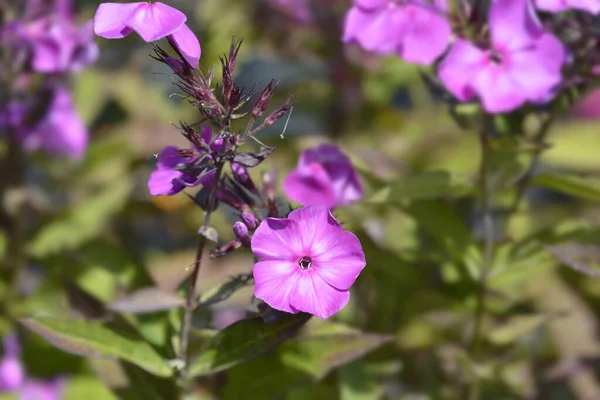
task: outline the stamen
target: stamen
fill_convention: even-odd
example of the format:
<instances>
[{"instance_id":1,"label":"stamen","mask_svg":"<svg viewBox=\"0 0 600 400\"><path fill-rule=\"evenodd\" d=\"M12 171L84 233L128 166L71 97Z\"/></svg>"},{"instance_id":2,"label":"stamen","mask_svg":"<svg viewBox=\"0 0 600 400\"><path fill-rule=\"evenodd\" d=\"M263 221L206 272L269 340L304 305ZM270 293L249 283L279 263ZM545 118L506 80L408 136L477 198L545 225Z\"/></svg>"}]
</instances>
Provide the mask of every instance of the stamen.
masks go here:
<instances>
[{"instance_id":1,"label":"stamen","mask_svg":"<svg viewBox=\"0 0 600 400\"><path fill-rule=\"evenodd\" d=\"M310 268L312 263L312 262L311 258L307 256L303 256L298 262L298 264L302 270L306 270Z\"/></svg>"}]
</instances>

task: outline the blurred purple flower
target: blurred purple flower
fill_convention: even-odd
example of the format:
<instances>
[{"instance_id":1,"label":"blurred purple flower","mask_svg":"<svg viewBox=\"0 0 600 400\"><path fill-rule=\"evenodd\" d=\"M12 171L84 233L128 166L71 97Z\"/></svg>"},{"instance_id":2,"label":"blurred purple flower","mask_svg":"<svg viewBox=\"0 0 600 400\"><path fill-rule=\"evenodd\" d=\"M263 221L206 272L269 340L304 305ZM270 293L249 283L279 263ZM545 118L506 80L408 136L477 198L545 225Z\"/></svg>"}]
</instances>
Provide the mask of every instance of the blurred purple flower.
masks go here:
<instances>
[{"instance_id":1,"label":"blurred purple flower","mask_svg":"<svg viewBox=\"0 0 600 400\"><path fill-rule=\"evenodd\" d=\"M451 35L451 27L445 15L447 7L446 0L438 0L434 3L426 0L354 0L354 5L346 16L343 38L344 42L358 42L364 49L385 55L397 52L405 61L425 65L429 65L444 52L448 45Z\"/></svg>"},{"instance_id":2,"label":"blurred purple flower","mask_svg":"<svg viewBox=\"0 0 600 400\"><path fill-rule=\"evenodd\" d=\"M22 105L14 105L12 113L13 122L19 118L21 122L16 125L16 133L21 138L24 148L29 151L34 151L41 148L51 154L63 154L75 159L83 158L88 142L88 134L85 126L73 105L70 94L65 88L57 87L52 89L51 99L45 114L36 122L30 125L27 121L22 120L26 111Z\"/></svg>"},{"instance_id":3,"label":"blurred purple flower","mask_svg":"<svg viewBox=\"0 0 600 400\"><path fill-rule=\"evenodd\" d=\"M128 4L114 3L100 3L94 18L94 30L97 35L109 39L119 39L127 36L135 30L145 42L152 42L168 36L174 43L185 59L192 67L196 68L201 54L201 47L197 38L185 23L187 18L182 12L161 2L137 2Z\"/></svg>"},{"instance_id":4,"label":"blurred purple flower","mask_svg":"<svg viewBox=\"0 0 600 400\"><path fill-rule=\"evenodd\" d=\"M273 8L293 18L297 21L301 23L306 23L311 22L312 18L310 10L310 5L308 0L267 0L267 3Z\"/></svg>"},{"instance_id":5,"label":"blurred purple flower","mask_svg":"<svg viewBox=\"0 0 600 400\"><path fill-rule=\"evenodd\" d=\"M285 179L283 183L283 190L289 198L305 206L312 205L320 205L330 208L334 208L341 205L348 205L361 199L363 195L362 186L354 169L347 156L337 147L333 145L324 144L315 148L304 151L301 155L296 169L291 172Z\"/></svg>"},{"instance_id":6,"label":"blurred purple flower","mask_svg":"<svg viewBox=\"0 0 600 400\"><path fill-rule=\"evenodd\" d=\"M322 206L309 206L291 212L286 219L267 218L258 227L251 240L252 251L261 260L254 265L253 274L255 281L255 296L277 310L293 313L304 312L312 314L320 318L327 318L341 310L349 300L349 290L366 264L361 245L357 237L349 232L345 232L327 208Z\"/></svg>"},{"instance_id":7,"label":"blurred purple flower","mask_svg":"<svg viewBox=\"0 0 600 400\"><path fill-rule=\"evenodd\" d=\"M536 0L537 7L541 10L552 12L560 12L565 11L571 9L576 9L586 11L593 14L597 14L600 13L600 1L596 0Z\"/></svg>"},{"instance_id":8,"label":"blurred purple flower","mask_svg":"<svg viewBox=\"0 0 600 400\"><path fill-rule=\"evenodd\" d=\"M210 186L214 178L215 170L211 169L205 171L199 176L194 176L187 174L184 170L203 157L209 158L210 156L206 154L206 150L196 148L192 150L193 154L187 157L183 157L180 150L172 146L163 149L157 157L157 169L151 173L148 183L150 194L154 196L163 195L171 196L180 192L186 187L194 187L199 185ZM210 127L204 126L202 133L202 141L214 151L221 151L223 138L212 141L212 131Z\"/></svg>"},{"instance_id":9,"label":"blurred purple flower","mask_svg":"<svg viewBox=\"0 0 600 400\"><path fill-rule=\"evenodd\" d=\"M596 119L600 117L600 89L593 89L576 102L571 110L570 114L575 117L586 119Z\"/></svg>"},{"instance_id":10,"label":"blurred purple flower","mask_svg":"<svg viewBox=\"0 0 600 400\"><path fill-rule=\"evenodd\" d=\"M229 308L215 310L213 320L213 324L215 328L221 330L238 321L242 320L245 316L245 312L237 308L231 307Z\"/></svg>"},{"instance_id":11,"label":"blurred purple flower","mask_svg":"<svg viewBox=\"0 0 600 400\"><path fill-rule=\"evenodd\" d=\"M88 22L81 27L77 27L72 21L61 15L53 15L32 21L22 28L22 36L31 48L32 54L32 69L42 73L77 72L96 61L98 54L98 47L94 40L92 21Z\"/></svg>"},{"instance_id":12,"label":"blurred purple flower","mask_svg":"<svg viewBox=\"0 0 600 400\"><path fill-rule=\"evenodd\" d=\"M485 50L463 39L456 40L449 53L439 66L439 76L449 91L462 101L469 101L478 96L488 112L508 112L520 106L527 101L542 103L551 99L562 79L561 68L566 59L566 50L557 38L545 32L536 16L529 0L494 0L490 9L489 24L491 35L491 46Z\"/></svg>"},{"instance_id":13,"label":"blurred purple flower","mask_svg":"<svg viewBox=\"0 0 600 400\"><path fill-rule=\"evenodd\" d=\"M17 394L20 400L59 400L63 397L64 387L66 382L64 378L58 378L46 381L27 378L20 360L20 348L16 337L13 333L4 338L4 353L2 361L0 361L0 393L5 392L13 393Z\"/></svg>"}]
</instances>

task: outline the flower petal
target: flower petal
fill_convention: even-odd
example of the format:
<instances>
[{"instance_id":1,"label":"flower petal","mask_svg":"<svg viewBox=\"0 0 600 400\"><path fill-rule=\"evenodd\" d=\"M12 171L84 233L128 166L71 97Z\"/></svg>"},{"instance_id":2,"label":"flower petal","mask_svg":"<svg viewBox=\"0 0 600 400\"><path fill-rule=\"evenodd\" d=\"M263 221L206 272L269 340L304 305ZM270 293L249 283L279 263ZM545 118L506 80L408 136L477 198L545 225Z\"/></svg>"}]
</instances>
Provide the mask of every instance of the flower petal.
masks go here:
<instances>
[{"instance_id":1,"label":"flower petal","mask_svg":"<svg viewBox=\"0 0 600 400\"><path fill-rule=\"evenodd\" d=\"M294 201L305 206L310 205L321 205L329 208L333 208L337 205L336 198L332 183L328 175L322 166L316 162L305 167L301 167L288 174L284 180L283 185L283 189L287 196Z\"/></svg>"},{"instance_id":2,"label":"flower petal","mask_svg":"<svg viewBox=\"0 0 600 400\"><path fill-rule=\"evenodd\" d=\"M406 15L401 7L390 10L386 9L374 12L365 12L354 6L348 13L346 17L343 40L346 42L351 42L356 41L366 50L375 52L381 54L389 54L396 50L403 38L407 24Z\"/></svg>"},{"instance_id":3,"label":"flower petal","mask_svg":"<svg viewBox=\"0 0 600 400\"><path fill-rule=\"evenodd\" d=\"M255 283L254 295L258 298L263 300L270 306L278 310L293 313L299 312L290 306L290 297L298 279L301 271L296 263L276 260L260 261L254 265L253 272Z\"/></svg>"},{"instance_id":4,"label":"flower petal","mask_svg":"<svg viewBox=\"0 0 600 400\"><path fill-rule=\"evenodd\" d=\"M182 173L179 171L167 169L159 169L152 172L149 179L148 184L149 191L152 196L171 196L178 193L184 189L184 185L176 180L182 178Z\"/></svg>"},{"instance_id":5,"label":"flower petal","mask_svg":"<svg viewBox=\"0 0 600 400\"><path fill-rule=\"evenodd\" d=\"M489 19L489 23L492 39L495 47L499 47L505 50L518 50L531 45L533 41L544 33L542 26L536 15L530 0L494 0L490 8Z\"/></svg>"},{"instance_id":6,"label":"flower petal","mask_svg":"<svg viewBox=\"0 0 600 400\"><path fill-rule=\"evenodd\" d=\"M474 87L482 101L485 110L492 113L508 112L522 105L527 100L526 95L511 77L503 65L495 65L491 64L482 69L474 79Z\"/></svg>"},{"instance_id":7,"label":"flower petal","mask_svg":"<svg viewBox=\"0 0 600 400\"><path fill-rule=\"evenodd\" d=\"M340 239L340 235L343 233L343 229L333 216L327 207L321 206L308 206L292 211L287 218L297 222L300 235L301 235L303 243L302 255L314 257L329 251Z\"/></svg>"},{"instance_id":8,"label":"flower petal","mask_svg":"<svg viewBox=\"0 0 600 400\"><path fill-rule=\"evenodd\" d=\"M470 101L475 95L472 85L473 79L483 66L485 61L485 54L481 50L471 43L465 40L460 39L455 41L448 54L441 63L438 69L438 74L441 80L449 91L457 98L462 101Z\"/></svg>"},{"instance_id":9,"label":"flower petal","mask_svg":"<svg viewBox=\"0 0 600 400\"><path fill-rule=\"evenodd\" d=\"M138 8L135 13L125 20L126 25L136 31L142 38L145 42L152 42L172 34L181 28L184 24L187 18L182 12L174 8L159 2L150 4L145 2L145 6Z\"/></svg>"},{"instance_id":10,"label":"flower petal","mask_svg":"<svg viewBox=\"0 0 600 400\"><path fill-rule=\"evenodd\" d=\"M390 1L388 0L355 0L355 5L366 10L376 10L374 9L380 8L386 5Z\"/></svg>"},{"instance_id":11,"label":"flower petal","mask_svg":"<svg viewBox=\"0 0 600 400\"><path fill-rule=\"evenodd\" d=\"M398 49L398 54L406 61L423 65L429 65L443 53L448 46L451 35L451 28L449 23L441 11L429 6L416 4L405 6L405 11L410 22L405 34L404 39Z\"/></svg>"},{"instance_id":12,"label":"flower petal","mask_svg":"<svg viewBox=\"0 0 600 400\"><path fill-rule=\"evenodd\" d=\"M118 3L103 3L99 5L94 18L94 32L99 36L109 39L115 39L122 38L130 34L132 30L125 22L139 9L148 5L146 2L137 2L135 3L122 4Z\"/></svg>"},{"instance_id":13,"label":"flower petal","mask_svg":"<svg viewBox=\"0 0 600 400\"><path fill-rule=\"evenodd\" d=\"M569 7L565 0L536 0L536 4L538 9L551 12L560 12L568 9Z\"/></svg>"},{"instance_id":14,"label":"flower petal","mask_svg":"<svg viewBox=\"0 0 600 400\"><path fill-rule=\"evenodd\" d=\"M177 148L173 146L167 146L160 152L157 158L157 169L173 169L178 166L183 164L187 164L191 161L184 157L180 157Z\"/></svg>"},{"instance_id":15,"label":"flower petal","mask_svg":"<svg viewBox=\"0 0 600 400\"><path fill-rule=\"evenodd\" d=\"M198 39L185 23L178 30L171 34L171 36L177 47L186 60L193 68L197 68L201 53L201 48Z\"/></svg>"},{"instance_id":16,"label":"flower petal","mask_svg":"<svg viewBox=\"0 0 600 400\"><path fill-rule=\"evenodd\" d=\"M314 270L324 281L338 289L343 290L347 290L351 287L362 270L366 265L365 257L360 242L356 236L349 232L342 232L334 246L328 248L327 251L318 256L313 258L313 266Z\"/></svg>"},{"instance_id":17,"label":"flower petal","mask_svg":"<svg viewBox=\"0 0 600 400\"><path fill-rule=\"evenodd\" d=\"M295 282L290 295L290 304L293 311L300 311L312 314L320 318L325 319L340 311L348 302L350 296L349 291L341 291L329 285L315 273L310 270L303 271L299 270L299 276Z\"/></svg>"},{"instance_id":18,"label":"flower petal","mask_svg":"<svg viewBox=\"0 0 600 400\"><path fill-rule=\"evenodd\" d=\"M251 248L254 254L261 260L283 260L295 263L303 256L302 251L302 238L300 233L300 229L296 221L290 219L268 218L263 220L253 235L251 242Z\"/></svg>"}]
</instances>

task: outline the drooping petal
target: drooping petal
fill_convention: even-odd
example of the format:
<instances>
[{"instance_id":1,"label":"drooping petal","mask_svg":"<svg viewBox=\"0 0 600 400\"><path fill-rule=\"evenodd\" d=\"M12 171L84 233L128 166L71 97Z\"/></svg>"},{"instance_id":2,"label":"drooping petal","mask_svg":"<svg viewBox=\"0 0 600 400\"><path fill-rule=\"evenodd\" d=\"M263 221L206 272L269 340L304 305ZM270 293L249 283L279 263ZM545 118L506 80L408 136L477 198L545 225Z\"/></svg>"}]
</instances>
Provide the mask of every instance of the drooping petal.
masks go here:
<instances>
[{"instance_id":1,"label":"drooping petal","mask_svg":"<svg viewBox=\"0 0 600 400\"><path fill-rule=\"evenodd\" d=\"M423 65L429 65L445 51L449 43L451 35L451 28L449 23L441 11L434 8L423 5L415 4L417 5L408 5L404 7L407 16L408 28L405 33L404 39L398 48L398 54L406 61Z\"/></svg>"},{"instance_id":2,"label":"drooping petal","mask_svg":"<svg viewBox=\"0 0 600 400\"><path fill-rule=\"evenodd\" d=\"M303 254L312 257L326 252L338 242L343 231L342 227L333 216L327 207L315 205L305 207L292 211L288 216L288 218L297 222L300 234L303 241Z\"/></svg>"},{"instance_id":3,"label":"drooping petal","mask_svg":"<svg viewBox=\"0 0 600 400\"><path fill-rule=\"evenodd\" d=\"M187 18L182 12L174 8L160 2L155 2L151 4L147 3L138 9L124 21L126 25L136 31L142 38L145 42L152 42L172 34L181 28L184 24Z\"/></svg>"},{"instance_id":4,"label":"drooping petal","mask_svg":"<svg viewBox=\"0 0 600 400\"><path fill-rule=\"evenodd\" d=\"M538 41L539 45L534 48L530 51L523 51L512 54L510 61L510 74L511 78L521 89L526 96L528 100L535 102L543 102L548 100L562 80L561 67L562 61L565 58L562 46L558 40L549 34L544 36L548 39Z\"/></svg>"},{"instance_id":5,"label":"drooping petal","mask_svg":"<svg viewBox=\"0 0 600 400\"><path fill-rule=\"evenodd\" d=\"M176 31L171 35L178 49L184 57L185 59L193 68L197 68L201 53L201 49L200 44L197 38L185 23Z\"/></svg>"},{"instance_id":6,"label":"drooping petal","mask_svg":"<svg viewBox=\"0 0 600 400\"><path fill-rule=\"evenodd\" d=\"M499 47L505 50L517 50L522 49L530 45L540 36L544 33L543 29L530 0L494 0L490 8L489 23L493 43L495 47Z\"/></svg>"},{"instance_id":7,"label":"drooping petal","mask_svg":"<svg viewBox=\"0 0 600 400\"><path fill-rule=\"evenodd\" d=\"M290 296L296 285L301 271L295 262L276 260L269 260L256 263L253 268L253 273L255 284L254 295L258 298L263 300L270 306L278 310L293 313L299 312L290 306Z\"/></svg>"},{"instance_id":8,"label":"drooping petal","mask_svg":"<svg viewBox=\"0 0 600 400\"><path fill-rule=\"evenodd\" d=\"M481 100L485 110L491 113L498 113L511 111L523 104L527 99L525 94L511 77L506 68L502 65L489 65L482 69L474 79L473 85Z\"/></svg>"},{"instance_id":9,"label":"drooping petal","mask_svg":"<svg viewBox=\"0 0 600 400\"><path fill-rule=\"evenodd\" d=\"M474 45L466 40L459 39L454 44L445 58L441 63L438 70L438 74L441 80L449 91L457 98L462 101L469 101L474 98L475 94L472 85L473 80L483 66L485 61L485 53Z\"/></svg>"},{"instance_id":10,"label":"drooping petal","mask_svg":"<svg viewBox=\"0 0 600 400\"><path fill-rule=\"evenodd\" d=\"M158 169L172 169L183 164L187 164L191 161L187 158L179 156L179 153L177 148L173 146L167 146L160 152L157 158L157 165Z\"/></svg>"},{"instance_id":11,"label":"drooping petal","mask_svg":"<svg viewBox=\"0 0 600 400\"><path fill-rule=\"evenodd\" d=\"M183 175L180 171L165 169L159 169L152 172L149 179L148 184L149 191L152 196L171 196L180 192L184 189L184 185L178 181Z\"/></svg>"},{"instance_id":12,"label":"drooping petal","mask_svg":"<svg viewBox=\"0 0 600 400\"><path fill-rule=\"evenodd\" d=\"M297 222L289 219L267 218L259 226L252 237L251 246L253 252L260 260L282 260L297 263L299 259L303 256L302 252L303 248L302 238L300 232Z\"/></svg>"},{"instance_id":13,"label":"drooping petal","mask_svg":"<svg viewBox=\"0 0 600 400\"><path fill-rule=\"evenodd\" d=\"M536 0L537 7L541 10L552 12L560 12L565 10L569 8L567 4L566 0Z\"/></svg>"},{"instance_id":14,"label":"drooping petal","mask_svg":"<svg viewBox=\"0 0 600 400\"><path fill-rule=\"evenodd\" d=\"M132 32L132 28L127 25L126 22L139 9L148 5L146 2L138 2L125 4L117 3L103 3L99 5L94 18L94 32L99 36L109 39L115 39L122 38L128 35Z\"/></svg>"},{"instance_id":15,"label":"drooping petal","mask_svg":"<svg viewBox=\"0 0 600 400\"><path fill-rule=\"evenodd\" d=\"M313 271L309 269L305 271L299 270L297 278L290 294L290 299L291 309L298 313L300 311L312 314L320 318L324 319L328 318L339 311L348 303L350 295L348 290L341 291L329 285Z\"/></svg>"},{"instance_id":16,"label":"drooping petal","mask_svg":"<svg viewBox=\"0 0 600 400\"><path fill-rule=\"evenodd\" d=\"M290 199L305 206L312 205L322 205L333 209L337 204L335 193L330 179L323 167L320 164L314 163L305 167L301 167L293 171L287 175L283 183L283 190Z\"/></svg>"},{"instance_id":17,"label":"drooping petal","mask_svg":"<svg viewBox=\"0 0 600 400\"><path fill-rule=\"evenodd\" d=\"M351 287L362 270L366 265L365 257L360 242L356 236L349 232L342 232L334 245L327 248L327 250L318 256L313 258L313 267L315 272L326 282L330 285L340 290L347 290Z\"/></svg>"}]
</instances>

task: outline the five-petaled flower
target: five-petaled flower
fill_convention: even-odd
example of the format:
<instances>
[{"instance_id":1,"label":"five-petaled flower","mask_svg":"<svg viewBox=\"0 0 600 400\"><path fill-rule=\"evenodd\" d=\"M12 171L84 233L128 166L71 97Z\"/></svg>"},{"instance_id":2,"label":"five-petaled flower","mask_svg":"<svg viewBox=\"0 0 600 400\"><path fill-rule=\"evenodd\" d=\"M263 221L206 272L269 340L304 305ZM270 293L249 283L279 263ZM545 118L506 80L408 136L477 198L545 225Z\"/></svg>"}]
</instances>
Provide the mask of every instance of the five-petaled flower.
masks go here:
<instances>
[{"instance_id":1,"label":"five-petaled flower","mask_svg":"<svg viewBox=\"0 0 600 400\"><path fill-rule=\"evenodd\" d=\"M289 198L305 206L310 205L321 205L332 208L342 205L348 205L361 199L363 195L363 190L356 172L347 156L335 145L323 144L315 148L304 151L301 155L296 169L291 172L285 179L283 183L283 189Z\"/></svg>"},{"instance_id":2,"label":"five-petaled flower","mask_svg":"<svg viewBox=\"0 0 600 400\"><path fill-rule=\"evenodd\" d=\"M327 207L319 206L309 206L291 212L287 218L267 218L258 227L251 240L251 247L254 254L261 260L254 265L253 272L255 283L255 296L265 301L272 308L291 313L306 312L321 318L327 318L341 310L349 300L349 290L366 264L360 241L354 234L345 231L332 215Z\"/></svg>"},{"instance_id":3,"label":"five-petaled flower","mask_svg":"<svg viewBox=\"0 0 600 400\"><path fill-rule=\"evenodd\" d=\"M364 49L381 54L390 54L396 52L406 61L424 65L429 65L444 52L448 45L451 35L451 27L445 16L446 0L437 0L433 2L426 0L354 0L354 5L346 16L343 39L346 42L358 42Z\"/></svg>"},{"instance_id":4,"label":"five-petaled flower","mask_svg":"<svg viewBox=\"0 0 600 400\"><path fill-rule=\"evenodd\" d=\"M566 59L566 50L556 37L545 32L536 16L529 0L494 0L491 6L489 16L489 25L491 36L491 47L481 48L464 39L457 39L449 53L439 66L439 76L449 91L462 101L469 101L478 96L486 110L493 113L511 111L527 102L544 103L552 98L562 80L561 68Z\"/></svg>"},{"instance_id":5,"label":"five-petaled flower","mask_svg":"<svg viewBox=\"0 0 600 400\"><path fill-rule=\"evenodd\" d=\"M94 18L94 30L97 35L109 39L118 39L128 36L132 31L136 31L145 42L152 42L168 36L174 43L185 59L192 67L196 68L201 54L201 49L199 41L185 23L188 18L182 12L161 2L136 2L127 4L113 3L100 3Z\"/></svg>"}]
</instances>

